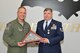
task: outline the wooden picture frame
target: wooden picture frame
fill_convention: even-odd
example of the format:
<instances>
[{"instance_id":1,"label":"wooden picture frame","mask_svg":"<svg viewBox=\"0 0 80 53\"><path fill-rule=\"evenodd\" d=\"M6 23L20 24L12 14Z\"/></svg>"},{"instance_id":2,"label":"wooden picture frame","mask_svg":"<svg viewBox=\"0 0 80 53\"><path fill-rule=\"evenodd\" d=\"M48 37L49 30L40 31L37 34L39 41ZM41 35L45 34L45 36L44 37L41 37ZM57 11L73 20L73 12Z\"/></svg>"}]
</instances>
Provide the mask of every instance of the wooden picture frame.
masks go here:
<instances>
[{"instance_id":1,"label":"wooden picture frame","mask_svg":"<svg viewBox=\"0 0 80 53\"><path fill-rule=\"evenodd\" d=\"M34 31L30 30L29 33L27 33L22 41L30 42L39 41L42 37L35 33Z\"/></svg>"}]
</instances>

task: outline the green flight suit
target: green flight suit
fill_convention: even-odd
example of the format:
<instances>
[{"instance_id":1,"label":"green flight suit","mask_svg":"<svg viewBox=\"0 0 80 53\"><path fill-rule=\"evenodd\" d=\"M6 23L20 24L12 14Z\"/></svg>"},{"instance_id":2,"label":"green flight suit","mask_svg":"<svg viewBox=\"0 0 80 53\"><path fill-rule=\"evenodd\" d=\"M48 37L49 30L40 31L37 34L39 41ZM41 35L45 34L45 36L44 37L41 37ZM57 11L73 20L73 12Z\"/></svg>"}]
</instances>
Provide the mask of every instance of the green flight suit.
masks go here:
<instances>
[{"instance_id":1,"label":"green flight suit","mask_svg":"<svg viewBox=\"0 0 80 53\"><path fill-rule=\"evenodd\" d=\"M18 21L18 19L16 19L8 23L5 30L3 35L3 39L8 45L8 49L7 53L27 53L27 43L25 46L21 47L20 48L17 44L17 42L23 41L22 40L25 36L30 30L30 25L26 22L24 21L23 27Z\"/></svg>"}]
</instances>

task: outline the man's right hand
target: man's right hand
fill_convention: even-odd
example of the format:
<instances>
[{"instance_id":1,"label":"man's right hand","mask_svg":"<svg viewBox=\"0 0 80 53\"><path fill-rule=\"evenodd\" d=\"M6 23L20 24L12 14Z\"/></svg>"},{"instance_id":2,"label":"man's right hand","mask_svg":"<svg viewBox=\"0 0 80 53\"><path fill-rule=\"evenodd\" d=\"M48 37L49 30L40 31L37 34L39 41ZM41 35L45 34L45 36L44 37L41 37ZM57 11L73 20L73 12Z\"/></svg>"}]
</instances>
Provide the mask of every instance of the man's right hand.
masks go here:
<instances>
[{"instance_id":1,"label":"man's right hand","mask_svg":"<svg viewBox=\"0 0 80 53\"><path fill-rule=\"evenodd\" d=\"M17 45L21 47L25 45L27 43L22 42L18 42Z\"/></svg>"}]
</instances>

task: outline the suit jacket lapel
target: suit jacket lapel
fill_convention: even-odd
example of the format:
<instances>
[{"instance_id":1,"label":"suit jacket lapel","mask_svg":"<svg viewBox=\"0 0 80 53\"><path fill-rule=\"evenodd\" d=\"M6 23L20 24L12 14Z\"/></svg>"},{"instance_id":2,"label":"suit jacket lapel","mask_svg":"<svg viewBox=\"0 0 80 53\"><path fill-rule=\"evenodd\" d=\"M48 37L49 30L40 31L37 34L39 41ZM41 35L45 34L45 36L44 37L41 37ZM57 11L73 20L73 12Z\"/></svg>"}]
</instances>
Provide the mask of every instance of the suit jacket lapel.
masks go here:
<instances>
[{"instance_id":1,"label":"suit jacket lapel","mask_svg":"<svg viewBox=\"0 0 80 53\"><path fill-rule=\"evenodd\" d=\"M44 33L45 32L43 27L44 19L41 23L40 29L41 28L40 30Z\"/></svg>"}]
</instances>

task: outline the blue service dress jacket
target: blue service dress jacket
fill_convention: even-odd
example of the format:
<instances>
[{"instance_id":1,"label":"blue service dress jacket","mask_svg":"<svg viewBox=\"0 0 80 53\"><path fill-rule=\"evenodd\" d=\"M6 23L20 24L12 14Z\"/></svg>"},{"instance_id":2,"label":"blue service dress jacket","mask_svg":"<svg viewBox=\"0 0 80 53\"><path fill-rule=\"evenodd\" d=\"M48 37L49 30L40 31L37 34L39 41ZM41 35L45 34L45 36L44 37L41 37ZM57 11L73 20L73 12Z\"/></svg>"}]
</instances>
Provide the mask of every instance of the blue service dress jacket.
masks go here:
<instances>
[{"instance_id":1,"label":"blue service dress jacket","mask_svg":"<svg viewBox=\"0 0 80 53\"><path fill-rule=\"evenodd\" d=\"M48 27L46 31L43 29L43 26L44 20L42 20L37 23L37 27L36 32L37 34L44 38L48 38L49 42L50 43L44 43L40 42L39 47L38 53L62 53L61 49L60 40L61 42L64 38L64 33L62 27L62 23L58 21L52 19L51 22Z\"/></svg>"}]
</instances>

